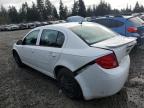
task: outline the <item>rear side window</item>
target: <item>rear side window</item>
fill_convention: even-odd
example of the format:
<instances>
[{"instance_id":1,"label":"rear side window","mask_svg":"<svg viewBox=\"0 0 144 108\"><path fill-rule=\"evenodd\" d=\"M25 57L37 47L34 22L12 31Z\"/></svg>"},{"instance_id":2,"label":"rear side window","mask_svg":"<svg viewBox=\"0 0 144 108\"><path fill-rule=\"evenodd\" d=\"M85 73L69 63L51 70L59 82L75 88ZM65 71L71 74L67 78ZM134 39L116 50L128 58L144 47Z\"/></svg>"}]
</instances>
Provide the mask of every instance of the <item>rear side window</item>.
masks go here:
<instances>
[{"instance_id":1,"label":"rear side window","mask_svg":"<svg viewBox=\"0 0 144 108\"><path fill-rule=\"evenodd\" d=\"M43 30L40 41L40 45L42 46L55 47L61 48L64 42L64 34L58 31L54 30L50 30L44 29L46 30Z\"/></svg>"},{"instance_id":2,"label":"rear side window","mask_svg":"<svg viewBox=\"0 0 144 108\"><path fill-rule=\"evenodd\" d=\"M129 21L130 21L137 27L142 26L144 23L144 21L138 17L132 17L134 18L130 18Z\"/></svg>"},{"instance_id":3,"label":"rear side window","mask_svg":"<svg viewBox=\"0 0 144 108\"><path fill-rule=\"evenodd\" d=\"M96 22L110 28L114 28L123 26L125 24L122 22L110 19L97 19Z\"/></svg>"},{"instance_id":4,"label":"rear side window","mask_svg":"<svg viewBox=\"0 0 144 108\"><path fill-rule=\"evenodd\" d=\"M70 30L80 37L82 39L88 44L90 44L88 45L92 44L102 41L106 40L113 37L117 35L116 33L105 27L100 25L93 25L89 26L88 24L88 26L84 25L80 26L77 26L70 28Z\"/></svg>"},{"instance_id":5,"label":"rear side window","mask_svg":"<svg viewBox=\"0 0 144 108\"><path fill-rule=\"evenodd\" d=\"M33 31L26 36L23 42L23 45L36 45L38 35L40 30L37 30Z\"/></svg>"},{"instance_id":6,"label":"rear side window","mask_svg":"<svg viewBox=\"0 0 144 108\"><path fill-rule=\"evenodd\" d=\"M95 22L105 26L108 27L109 27L109 24L107 20L105 19L96 19Z\"/></svg>"},{"instance_id":7,"label":"rear side window","mask_svg":"<svg viewBox=\"0 0 144 108\"><path fill-rule=\"evenodd\" d=\"M109 27L111 28L115 28L120 27L124 25L124 23L119 21L109 19L108 21L109 23Z\"/></svg>"}]
</instances>

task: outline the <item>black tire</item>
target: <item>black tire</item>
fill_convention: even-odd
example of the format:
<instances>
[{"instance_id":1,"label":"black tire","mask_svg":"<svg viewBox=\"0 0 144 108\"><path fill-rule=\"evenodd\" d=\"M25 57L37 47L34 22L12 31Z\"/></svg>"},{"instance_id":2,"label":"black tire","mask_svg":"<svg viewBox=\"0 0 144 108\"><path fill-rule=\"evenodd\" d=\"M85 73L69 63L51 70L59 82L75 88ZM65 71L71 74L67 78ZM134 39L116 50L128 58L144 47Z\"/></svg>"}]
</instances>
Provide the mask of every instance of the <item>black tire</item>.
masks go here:
<instances>
[{"instance_id":1,"label":"black tire","mask_svg":"<svg viewBox=\"0 0 144 108\"><path fill-rule=\"evenodd\" d=\"M13 54L13 56L16 62L19 67L24 67L24 65L21 60L17 52L14 51Z\"/></svg>"},{"instance_id":2,"label":"black tire","mask_svg":"<svg viewBox=\"0 0 144 108\"><path fill-rule=\"evenodd\" d=\"M60 69L58 73L57 78L59 85L59 86L64 94L70 98L75 99L82 99L83 97L81 89L79 85L76 80L75 80L73 75L71 71L65 68L61 69Z\"/></svg>"}]
</instances>

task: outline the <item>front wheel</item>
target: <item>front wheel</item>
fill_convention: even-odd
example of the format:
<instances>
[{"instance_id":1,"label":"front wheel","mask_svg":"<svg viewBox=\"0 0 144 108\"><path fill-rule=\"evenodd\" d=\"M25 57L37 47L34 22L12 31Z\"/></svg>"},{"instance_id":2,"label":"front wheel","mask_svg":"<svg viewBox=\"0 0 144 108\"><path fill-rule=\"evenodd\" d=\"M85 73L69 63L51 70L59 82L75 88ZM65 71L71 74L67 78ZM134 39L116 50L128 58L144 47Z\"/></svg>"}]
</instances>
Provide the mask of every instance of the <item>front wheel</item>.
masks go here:
<instances>
[{"instance_id":1,"label":"front wheel","mask_svg":"<svg viewBox=\"0 0 144 108\"><path fill-rule=\"evenodd\" d=\"M18 52L13 52L13 56L15 60L19 67L23 67L24 65L21 60L18 54L16 53Z\"/></svg>"},{"instance_id":2,"label":"front wheel","mask_svg":"<svg viewBox=\"0 0 144 108\"><path fill-rule=\"evenodd\" d=\"M62 70L61 68L59 72L58 73L57 78L59 85L62 90L63 93L67 96L73 99L80 99L84 96L82 96L82 92L80 86L79 85L72 74L73 73L69 70L64 68Z\"/></svg>"}]
</instances>

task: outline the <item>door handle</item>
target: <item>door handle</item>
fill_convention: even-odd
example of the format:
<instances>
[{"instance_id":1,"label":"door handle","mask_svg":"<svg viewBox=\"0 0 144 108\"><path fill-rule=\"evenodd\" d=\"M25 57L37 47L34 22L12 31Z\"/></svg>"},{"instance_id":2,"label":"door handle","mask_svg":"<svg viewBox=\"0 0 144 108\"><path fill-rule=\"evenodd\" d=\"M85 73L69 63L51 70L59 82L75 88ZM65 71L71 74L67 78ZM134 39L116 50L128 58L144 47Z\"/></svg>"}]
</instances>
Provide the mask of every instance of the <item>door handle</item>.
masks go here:
<instances>
[{"instance_id":1,"label":"door handle","mask_svg":"<svg viewBox=\"0 0 144 108\"><path fill-rule=\"evenodd\" d=\"M56 57L56 54L52 54L52 57Z\"/></svg>"},{"instance_id":2,"label":"door handle","mask_svg":"<svg viewBox=\"0 0 144 108\"><path fill-rule=\"evenodd\" d=\"M52 58L53 57L56 57L57 56L56 53L51 53Z\"/></svg>"}]
</instances>

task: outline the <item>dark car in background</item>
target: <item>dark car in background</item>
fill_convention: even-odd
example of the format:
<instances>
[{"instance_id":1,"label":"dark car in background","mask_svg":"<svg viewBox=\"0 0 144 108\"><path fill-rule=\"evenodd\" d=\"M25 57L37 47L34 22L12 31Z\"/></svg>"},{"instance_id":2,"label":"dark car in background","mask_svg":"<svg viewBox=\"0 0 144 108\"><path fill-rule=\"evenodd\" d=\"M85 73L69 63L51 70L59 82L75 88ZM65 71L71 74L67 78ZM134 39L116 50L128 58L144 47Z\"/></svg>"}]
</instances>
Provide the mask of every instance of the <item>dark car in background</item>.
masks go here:
<instances>
[{"instance_id":1,"label":"dark car in background","mask_svg":"<svg viewBox=\"0 0 144 108\"><path fill-rule=\"evenodd\" d=\"M32 29L36 27L36 24L34 23L27 23L29 29Z\"/></svg>"},{"instance_id":2,"label":"dark car in background","mask_svg":"<svg viewBox=\"0 0 144 108\"><path fill-rule=\"evenodd\" d=\"M144 44L144 21L138 17L132 16L107 16L103 17L99 17L91 20L90 22L93 22L98 23L107 27L120 34L121 35L128 37L136 37L139 45Z\"/></svg>"},{"instance_id":3,"label":"dark car in background","mask_svg":"<svg viewBox=\"0 0 144 108\"><path fill-rule=\"evenodd\" d=\"M4 31L4 26L2 24L0 27L0 31Z\"/></svg>"},{"instance_id":4,"label":"dark car in background","mask_svg":"<svg viewBox=\"0 0 144 108\"><path fill-rule=\"evenodd\" d=\"M28 29L28 25L25 23L20 23L19 26L20 31L21 30Z\"/></svg>"}]
</instances>

